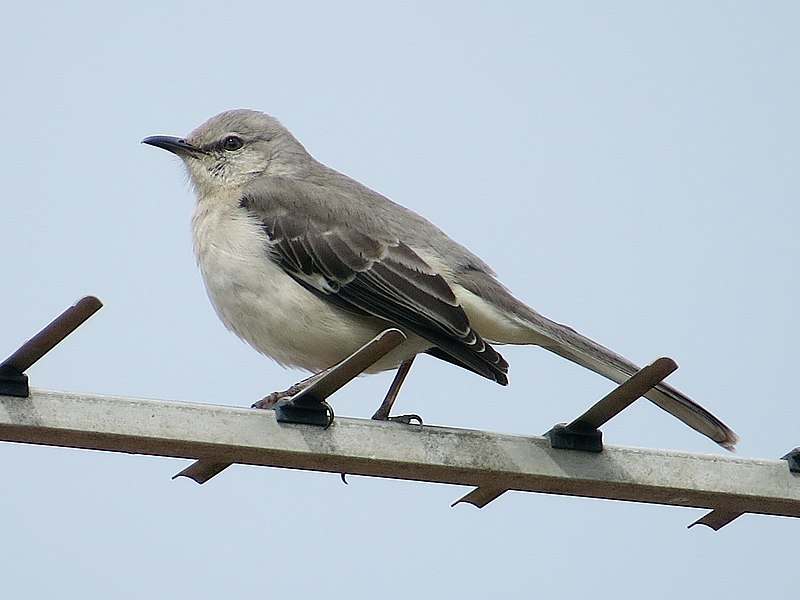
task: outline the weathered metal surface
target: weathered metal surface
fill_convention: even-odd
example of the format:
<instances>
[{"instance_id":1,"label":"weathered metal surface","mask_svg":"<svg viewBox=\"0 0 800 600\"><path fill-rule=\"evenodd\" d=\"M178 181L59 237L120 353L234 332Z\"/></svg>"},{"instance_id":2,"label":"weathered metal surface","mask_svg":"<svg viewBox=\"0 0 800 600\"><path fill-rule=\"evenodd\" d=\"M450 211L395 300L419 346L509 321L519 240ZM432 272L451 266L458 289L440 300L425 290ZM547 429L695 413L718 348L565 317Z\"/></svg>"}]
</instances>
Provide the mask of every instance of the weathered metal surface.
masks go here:
<instances>
[{"instance_id":1,"label":"weathered metal surface","mask_svg":"<svg viewBox=\"0 0 800 600\"><path fill-rule=\"evenodd\" d=\"M278 423L272 411L49 391L33 389L29 398L0 396L0 440L205 460L221 463L237 463L475 486L492 490L517 490L715 509L727 512L800 516L800 481L783 460L763 460L606 445L600 454L552 449L547 438L428 426L408 426L396 423L338 417L330 428Z\"/></svg>"}]
</instances>

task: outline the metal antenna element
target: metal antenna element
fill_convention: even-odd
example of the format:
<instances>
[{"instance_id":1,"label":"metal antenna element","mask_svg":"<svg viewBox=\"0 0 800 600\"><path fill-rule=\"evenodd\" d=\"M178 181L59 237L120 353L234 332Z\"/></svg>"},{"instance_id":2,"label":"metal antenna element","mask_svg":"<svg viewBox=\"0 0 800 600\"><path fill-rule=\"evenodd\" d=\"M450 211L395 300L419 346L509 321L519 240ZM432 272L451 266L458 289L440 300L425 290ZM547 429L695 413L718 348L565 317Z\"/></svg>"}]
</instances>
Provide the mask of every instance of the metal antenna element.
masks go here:
<instances>
[{"instance_id":1,"label":"metal antenna element","mask_svg":"<svg viewBox=\"0 0 800 600\"><path fill-rule=\"evenodd\" d=\"M324 426L326 429L332 421L331 409L327 404L326 399L356 377L405 340L406 336L399 329L389 328L381 333L344 360L323 373L308 386L290 398L278 402L275 406L276 422ZM233 463L229 462L200 459L175 475L173 479L182 476L192 479L199 484L205 483Z\"/></svg>"},{"instance_id":2,"label":"metal antenna element","mask_svg":"<svg viewBox=\"0 0 800 600\"><path fill-rule=\"evenodd\" d=\"M717 530L746 513L800 517L800 446L776 461L603 445L599 428L678 368L673 360L662 357L632 376L572 422L555 426L546 437L507 435L492 432L427 426L423 428L395 426L374 420L338 418L332 428L326 399L406 339L400 330L388 329L340 363L304 381L293 395L277 402L271 414L242 408L30 389L25 371L103 306L95 296L83 297L0 364L0 441L194 459L203 456L179 474L203 483L233 463L463 485L474 489L458 501L483 507L510 490L703 508L711 511L693 523ZM564 452L562 448L578 449L584 452Z\"/></svg>"},{"instance_id":3,"label":"metal antenna element","mask_svg":"<svg viewBox=\"0 0 800 600\"><path fill-rule=\"evenodd\" d=\"M552 448L569 449L596 452L602 451L602 433L599 428L645 394L678 368L677 364L672 358L662 357L640 370L605 396L584 413L568 424L557 424L545 435L551 439Z\"/></svg>"},{"instance_id":4,"label":"metal antenna element","mask_svg":"<svg viewBox=\"0 0 800 600\"><path fill-rule=\"evenodd\" d=\"M72 306L67 309L31 338L0 364L0 395L4 395L20 397L28 397L30 393L27 376L24 372L69 335L102 307L102 303L98 298L89 295L81 298Z\"/></svg>"},{"instance_id":5,"label":"metal antenna element","mask_svg":"<svg viewBox=\"0 0 800 600\"><path fill-rule=\"evenodd\" d=\"M502 491L520 491L697 508L716 511L722 522L734 514L746 513L800 517L800 476L790 471L786 461L647 448L629 448L607 444L600 453L566 451L552 448L548 438L436 426L412 427L368 419L338 417L331 428L277 423L274 412L228 406L33 389L28 400L0 395L0 440L14 442L188 459L263 466L318 472L467 486L484 490L469 497L477 505L483 505Z\"/></svg>"},{"instance_id":6,"label":"metal antenna element","mask_svg":"<svg viewBox=\"0 0 800 600\"><path fill-rule=\"evenodd\" d=\"M690 528L696 525L705 525L716 531L734 520L745 513L745 511L736 510L714 509L699 519L688 526ZM800 447L797 447L780 458L788 462L788 470L795 476L800 474Z\"/></svg>"},{"instance_id":7,"label":"metal antenna element","mask_svg":"<svg viewBox=\"0 0 800 600\"><path fill-rule=\"evenodd\" d=\"M363 372L390 351L407 339L399 329L391 328L385 330L358 350L324 373L312 383L290 398L278 402L274 408L278 422L320 425L327 428L332 423L332 414L325 400Z\"/></svg>"},{"instance_id":8,"label":"metal antenna element","mask_svg":"<svg viewBox=\"0 0 800 600\"><path fill-rule=\"evenodd\" d=\"M580 416L567 424L557 424L544 435L550 440L551 447L557 449L566 449L597 453L603 451L602 434L599 428L645 394L678 368L677 363L670 358L662 357L640 370L605 396ZM503 494L508 489L494 485L477 487L451 505L466 503L482 508Z\"/></svg>"}]
</instances>

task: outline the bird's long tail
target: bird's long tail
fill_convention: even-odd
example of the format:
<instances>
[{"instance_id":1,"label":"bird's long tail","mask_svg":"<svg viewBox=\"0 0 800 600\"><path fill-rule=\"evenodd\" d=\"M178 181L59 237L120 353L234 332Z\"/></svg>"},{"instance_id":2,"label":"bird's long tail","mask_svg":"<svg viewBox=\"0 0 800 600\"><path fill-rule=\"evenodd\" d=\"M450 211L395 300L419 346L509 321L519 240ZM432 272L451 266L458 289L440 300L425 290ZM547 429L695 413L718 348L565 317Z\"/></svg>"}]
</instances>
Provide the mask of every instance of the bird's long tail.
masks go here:
<instances>
[{"instance_id":1,"label":"bird's long tail","mask_svg":"<svg viewBox=\"0 0 800 600\"><path fill-rule=\"evenodd\" d=\"M535 331L537 344L563 357L595 372L617 383L622 383L640 369L637 365L570 328L550 320L531 310L524 320L527 326ZM739 438L736 433L715 416L683 393L668 384L661 383L644 396L661 408L730 451L734 451Z\"/></svg>"}]
</instances>

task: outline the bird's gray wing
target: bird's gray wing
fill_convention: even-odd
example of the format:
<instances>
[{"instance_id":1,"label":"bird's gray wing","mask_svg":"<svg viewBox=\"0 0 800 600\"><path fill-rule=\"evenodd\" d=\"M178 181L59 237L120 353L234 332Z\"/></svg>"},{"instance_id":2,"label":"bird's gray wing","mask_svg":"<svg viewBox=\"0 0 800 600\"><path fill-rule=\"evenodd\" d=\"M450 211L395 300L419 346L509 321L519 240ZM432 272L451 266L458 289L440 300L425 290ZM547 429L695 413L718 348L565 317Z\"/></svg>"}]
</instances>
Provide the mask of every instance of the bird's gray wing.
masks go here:
<instances>
[{"instance_id":1,"label":"bird's gray wing","mask_svg":"<svg viewBox=\"0 0 800 600\"><path fill-rule=\"evenodd\" d=\"M498 352L471 329L467 316L446 281L410 248L398 240L381 235L370 235L333 217L328 218L303 203L304 186L284 181L282 185L262 185L247 190L241 198L240 208L257 219L269 239L267 251L270 258L303 287L330 302L352 312L379 317L409 330L432 343L434 347L430 353L505 385L507 381L508 364Z\"/></svg>"}]
</instances>

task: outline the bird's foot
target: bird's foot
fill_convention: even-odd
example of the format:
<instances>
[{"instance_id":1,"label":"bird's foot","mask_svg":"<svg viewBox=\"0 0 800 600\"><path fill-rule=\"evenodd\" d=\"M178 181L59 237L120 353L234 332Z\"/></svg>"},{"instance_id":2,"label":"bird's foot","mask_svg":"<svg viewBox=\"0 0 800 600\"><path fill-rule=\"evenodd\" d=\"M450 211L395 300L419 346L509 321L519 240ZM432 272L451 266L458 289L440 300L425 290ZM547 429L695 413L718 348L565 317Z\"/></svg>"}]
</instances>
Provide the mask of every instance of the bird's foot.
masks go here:
<instances>
[{"instance_id":1,"label":"bird's foot","mask_svg":"<svg viewBox=\"0 0 800 600\"><path fill-rule=\"evenodd\" d=\"M273 392L251 405L251 408L264 409L272 409L276 403L285 398L289 398L297 394L305 388L304 382L300 382L283 391Z\"/></svg>"},{"instance_id":2,"label":"bird's foot","mask_svg":"<svg viewBox=\"0 0 800 600\"><path fill-rule=\"evenodd\" d=\"M394 416L384 415L379 412L375 413L372 417L373 420L378 420L395 422L399 422L408 425L414 424L415 421L419 426L423 426L423 420L418 414L407 414Z\"/></svg>"},{"instance_id":3,"label":"bird's foot","mask_svg":"<svg viewBox=\"0 0 800 600\"><path fill-rule=\"evenodd\" d=\"M388 421L404 423L404 424L409 425L413 424L414 420L421 427L423 424L423 420L420 415L414 414L405 414L403 415L391 416L387 419Z\"/></svg>"}]
</instances>

